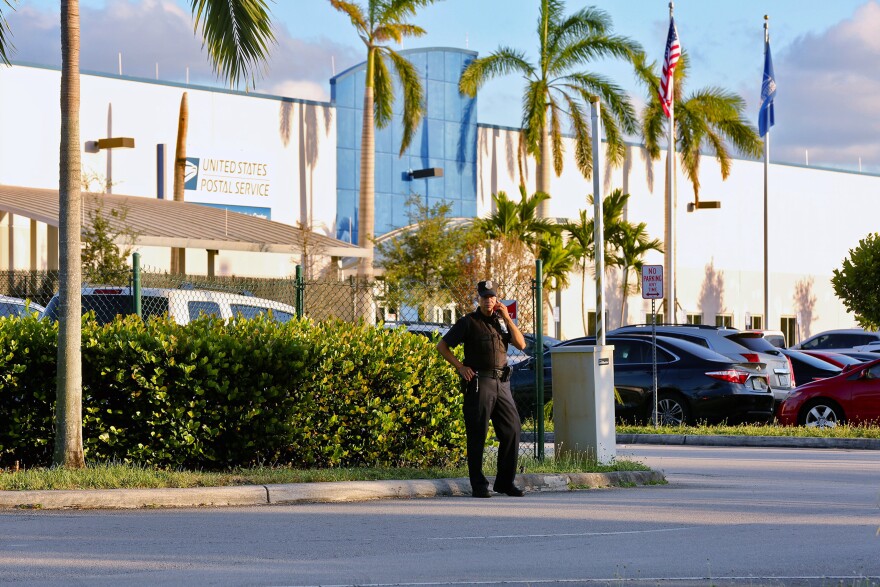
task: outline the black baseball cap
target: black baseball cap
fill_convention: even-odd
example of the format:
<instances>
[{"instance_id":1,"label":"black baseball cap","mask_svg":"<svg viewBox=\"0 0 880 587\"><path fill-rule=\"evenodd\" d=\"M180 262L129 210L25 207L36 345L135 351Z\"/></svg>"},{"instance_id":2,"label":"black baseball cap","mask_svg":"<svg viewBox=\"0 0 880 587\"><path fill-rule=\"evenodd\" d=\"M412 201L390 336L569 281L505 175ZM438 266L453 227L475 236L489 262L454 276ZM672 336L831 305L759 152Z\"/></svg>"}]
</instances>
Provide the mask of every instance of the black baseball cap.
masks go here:
<instances>
[{"instance_id":1,"label":"black baseball cap","mask_svg":"<svg viewBox=\"0 0 880 587\"><path fill-rule=\"evenodd\" d=\"M486 280L484 281L480 281L477 286L477 290L480 297L497 297L495 290L495 283L491 280Z\"/></svg>"}]
</instances>

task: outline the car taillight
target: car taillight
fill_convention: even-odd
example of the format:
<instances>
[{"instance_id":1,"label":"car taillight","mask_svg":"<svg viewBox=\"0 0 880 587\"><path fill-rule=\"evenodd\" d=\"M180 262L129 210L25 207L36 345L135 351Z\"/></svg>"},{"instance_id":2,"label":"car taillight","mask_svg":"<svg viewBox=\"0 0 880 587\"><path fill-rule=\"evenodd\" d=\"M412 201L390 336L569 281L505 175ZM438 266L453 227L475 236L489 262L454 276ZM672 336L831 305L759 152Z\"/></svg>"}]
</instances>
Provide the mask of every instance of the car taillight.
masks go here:
<instances>
[{"instance_id":1,"label":"car taillight","mask_svg":"<svg viewBox=\"0 0 880 587\"><path fill-rule=\"evenodd\" d=\"M748 362L752 362L755 363L760 362L759 355L756 353L742 353L742 355Z\"/></svg>"},{"instance_id":2,"label":"car taillight","mask_svg":"<svg viewBox=\"0 0 880 587\"><path fill-rule=\"evenodd\" d=\"M795 389L796 385L793 366L790 357L786 356L786 358L788 362L790 377L790 387Z\"/></svg>"},{"instance_id":3,"label":"car taillight","mask_svg":"<svg viewBox=\"0 0 880 587\"><path fill-rule=\"evenodd\" d=\"M733 383L744 384L748 379L750 375L749 373L735 369L728 369L720 371L707 372L706 375L713 378Z\"/></svg>"}]
</instances>

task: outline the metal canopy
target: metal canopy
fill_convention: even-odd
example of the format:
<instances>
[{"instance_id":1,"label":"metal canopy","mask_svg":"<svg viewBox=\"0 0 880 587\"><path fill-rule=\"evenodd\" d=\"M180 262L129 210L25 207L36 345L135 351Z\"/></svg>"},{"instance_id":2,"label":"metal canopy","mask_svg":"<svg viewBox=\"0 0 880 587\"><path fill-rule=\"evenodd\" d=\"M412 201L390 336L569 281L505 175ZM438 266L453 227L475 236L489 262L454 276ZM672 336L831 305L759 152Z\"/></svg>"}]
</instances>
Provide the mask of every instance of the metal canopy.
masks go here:
<instances>
[{"instance_id":1,"label":"metal canopy","mask_svg":"<svg viewBox=\"0 0 880 587\"><path fill-rule=\"evenodd\" d=\"M364 257L368 254L363 248L314 232L307 232L285 224L199 204L111 194L94 194L83 192L83 221L88 223L89 213L102 203L105 217L113 224L117 220L109 215L112 209L127 209L127 225L139 235L134 246L154 246L216 250L301 254L305 245L310 254L344 257ZM59 198L57 190L0 185L0 211L30 218L54 227L59 226Z\"/></svg>"}]
</instances>

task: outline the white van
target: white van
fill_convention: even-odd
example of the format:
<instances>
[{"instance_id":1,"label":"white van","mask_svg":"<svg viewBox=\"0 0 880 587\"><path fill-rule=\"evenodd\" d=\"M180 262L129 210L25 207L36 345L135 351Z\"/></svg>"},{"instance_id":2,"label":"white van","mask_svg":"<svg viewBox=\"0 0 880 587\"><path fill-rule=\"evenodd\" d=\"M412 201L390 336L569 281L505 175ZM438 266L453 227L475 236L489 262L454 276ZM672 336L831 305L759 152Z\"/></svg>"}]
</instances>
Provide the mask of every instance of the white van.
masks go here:
<instances>
[{"instance_id":1,"label":"white van","mask_svg":"<svg viewBox=\"0 0 880 587\"><path fill-rule=\"evenodd\" d=\"M167 314L179 324L186 324L201 315L206 314L228 319L238 316L253 318L260 314L267 314L271 311L272 318L279 322L287 322L297 315L293 306L271 300L251 296L211 290L160 288L142 288L141 293L142 316L145 318ZM133 297L129 287L101 286L82 288L82 314L94 311L98 322L102 324L112 321L116 316L134 314ZM42 315L54 320L58 319L59 301L57 293L50 301Z\"/></svg>"}]
</instances>

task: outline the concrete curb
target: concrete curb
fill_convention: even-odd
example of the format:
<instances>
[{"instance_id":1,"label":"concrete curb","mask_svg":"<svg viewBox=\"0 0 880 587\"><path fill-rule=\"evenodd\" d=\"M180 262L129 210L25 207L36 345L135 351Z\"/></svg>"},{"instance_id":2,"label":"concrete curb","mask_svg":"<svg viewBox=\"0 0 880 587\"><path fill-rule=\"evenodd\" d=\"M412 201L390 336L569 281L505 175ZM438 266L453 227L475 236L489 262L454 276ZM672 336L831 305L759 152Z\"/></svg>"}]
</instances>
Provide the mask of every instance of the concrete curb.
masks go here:
<instances>
[{"instance_id":1,"label":"concrete curb","mask_svg":"<svg viewBox=\"0 0 880 587\"><path fill-rule=\"evenodd\" d=\"M420 498L444 496L471 496L470 484L466 478L429 480L336 482L177 489L52 490L40 491L0 491L0 509L126 509L164 507L236 506L361 501L381 499ZM526 474L517 476L517 480L527 492L568 491L578 489L655 484L665 482L665 477L657 471L626 471L607 473L545 474Z\"/></svg>"},{"instance_id":2,"label":"concrete curb","mask_svg":"<svg viewBox=\"0 0 880 587\"><path fill-rule=\"evenodd\" d=\"M858 438L823 438L717 435L713 436L705 435L651 434L618 434L615 441L619 444L646 444L733 447L757 447L802 448L854 449L863 450L880 450L880 439ZM547 442L553 442L551 437Z\"/></svg>"}]
</instances>

